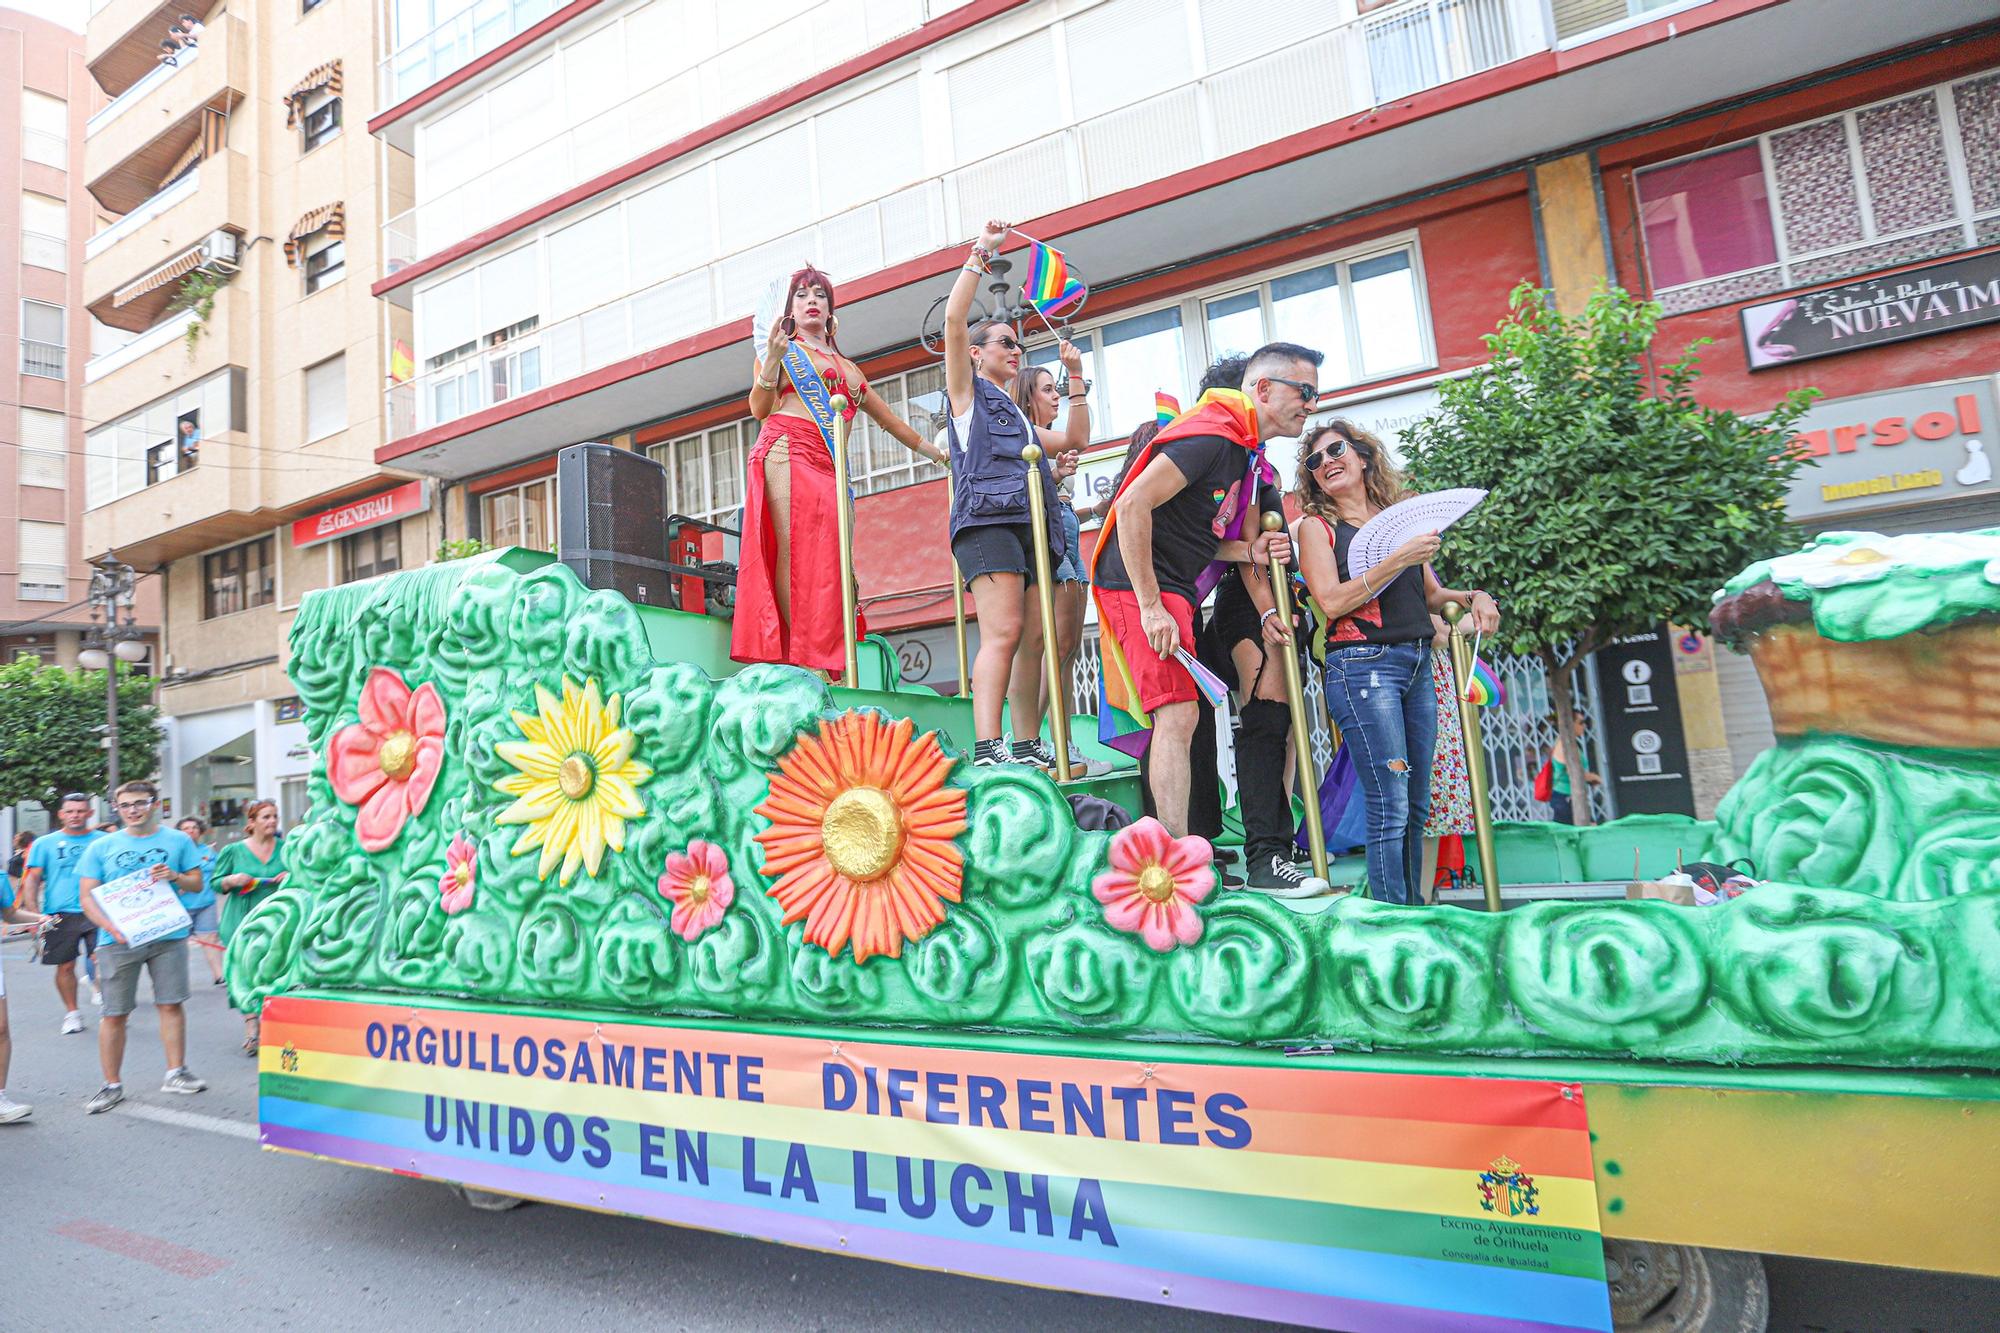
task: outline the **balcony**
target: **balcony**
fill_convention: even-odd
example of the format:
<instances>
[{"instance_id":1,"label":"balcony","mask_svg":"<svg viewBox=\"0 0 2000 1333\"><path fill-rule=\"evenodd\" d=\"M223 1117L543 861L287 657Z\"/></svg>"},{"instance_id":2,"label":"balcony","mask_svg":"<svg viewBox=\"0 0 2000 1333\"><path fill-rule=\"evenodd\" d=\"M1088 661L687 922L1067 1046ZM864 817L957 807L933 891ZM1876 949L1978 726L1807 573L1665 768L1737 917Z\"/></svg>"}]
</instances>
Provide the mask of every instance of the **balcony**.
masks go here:
<instances>
[{"instance_id":1,"label":"balcony","mask_svg":"<svg viewBox=\"0 0 2000 1333\"><path fill-rule=\"evenodd\" d=\"M93 316L112 327L143 333L162 319L189 264L176 273L168 270L218 230L246 234L250 226L252 168L248 155L228 149L198 164L188 175L151 198L113 227L93 238L85 253L84 300ZM156 273L167 275L144 291L134 291Z\"/></svg>"},{"instance_id":2,"label":"balcony","mask_svg":"<svg viewBox=\"0 0 2000 1333\"><path fill-rule=\"evenodd\" d=\"M85 35L85 50L96 53L89 66L94 79L109 97L116 99L158 68L159 44L182 13L191 13L206 24L222 6L223 0L92 0Z\"/></svg>"},{"instance_id":3,"label":"balcony","mask_svg":"<svg viewBox=\"0 0 2000 1333\"><path fill-rule=\"evenodd\" d=\"M182 56L177 67L155 66L156 72L136 81L126 93L92 118L86 152L88 188L104 208L121 216L136 210L157 194L192 153L201 152L204 113L229 114L244 98L254 75L254 55L246 23L233 15L221 14L205 29L197 53Z\"/></svg>"},{"instance_id":4,"label":"balcony","mask_svg":"<svg viewBox=\"0 0 2000 1333\"><path fill-rule=\"evenodd\" d=\"M397 105L536 24L560 7L567 0L478 0L429 31L413 37L381 61L378 87L384 108Z\"/></svg>"},{"instance_id":5,"label":"balcony","mask_svg":"<svg viewBox=\"0 0 2000 1333\"><path fill-rule=\"evenodd\" d=\"M200 463L84 512L83 520L84 550L110 551L142 567L153 566L196 552L270 531L284 516L265 506L263 452L252 448L245 432L231 431L205 436L200 447Z\"/></svg>"}]
</instances>

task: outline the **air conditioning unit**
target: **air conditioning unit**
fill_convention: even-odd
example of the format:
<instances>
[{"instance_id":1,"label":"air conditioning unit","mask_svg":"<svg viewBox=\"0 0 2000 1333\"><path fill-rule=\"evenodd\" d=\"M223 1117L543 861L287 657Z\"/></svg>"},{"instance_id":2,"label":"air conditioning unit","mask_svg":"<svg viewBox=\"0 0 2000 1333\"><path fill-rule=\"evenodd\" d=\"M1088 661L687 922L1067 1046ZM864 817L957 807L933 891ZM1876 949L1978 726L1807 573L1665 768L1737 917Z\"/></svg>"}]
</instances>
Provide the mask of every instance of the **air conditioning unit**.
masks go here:
<instances>
[{"instance_id":1,"label":"air conditioning unit","mask_svg":"<svg viewBox=\"0 0 2000 1333\"><path fill-rule=\"evenodd\" d=\"M204 271L223 276L232 275L237 272L240 249L240 239L236 233L224 230L216 230L203 240L201 247L201 267Z\"/></svg>"}]
</instances>

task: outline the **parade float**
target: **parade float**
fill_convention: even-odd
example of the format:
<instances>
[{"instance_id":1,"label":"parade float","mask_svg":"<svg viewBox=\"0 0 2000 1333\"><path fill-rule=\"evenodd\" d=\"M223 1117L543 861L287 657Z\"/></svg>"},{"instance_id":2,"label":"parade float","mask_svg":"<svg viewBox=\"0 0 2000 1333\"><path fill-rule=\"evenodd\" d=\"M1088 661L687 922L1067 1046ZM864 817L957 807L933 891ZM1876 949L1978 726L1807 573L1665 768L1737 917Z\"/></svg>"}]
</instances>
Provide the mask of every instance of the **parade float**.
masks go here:
<instances>
[{"instance_id":1,"label":"parade float","mask_svg":"<svg viewBox=\"0 0 2000 1333\"><path fill-rule=\"evenodd\" d=\"M2000 719L1983 673L2000 654L2000 533L1891 538L1839 533L1746 571L1719 595L1715 632L1755 655L1780 736L1707 824L1689 826L1686 857L1749 858L1767 883L1713 908L1654 901L1545 901L1501 911L1383 906L1356 894L1294 903L1218 888L1205 846L1143 820L1109 832L1079 827L1070 794L1137 803L1131 775L1060 787L1040 771L969 763L970 705L861 670L844 689L798 669L729 663L726 621L631 603L539 553L509 550L307 595L292 632L291 668L316 754L310 818L287 838L288 885L248 917L229 956L231 994L264 1010L260 1113L265 1147L454 1183L474 1201L570 1204L992 1278L1343 1329L1680 1328L1762 1327L1760 1252L1993 1274L2000 1086Z\"/></svg>"}]
</instances>

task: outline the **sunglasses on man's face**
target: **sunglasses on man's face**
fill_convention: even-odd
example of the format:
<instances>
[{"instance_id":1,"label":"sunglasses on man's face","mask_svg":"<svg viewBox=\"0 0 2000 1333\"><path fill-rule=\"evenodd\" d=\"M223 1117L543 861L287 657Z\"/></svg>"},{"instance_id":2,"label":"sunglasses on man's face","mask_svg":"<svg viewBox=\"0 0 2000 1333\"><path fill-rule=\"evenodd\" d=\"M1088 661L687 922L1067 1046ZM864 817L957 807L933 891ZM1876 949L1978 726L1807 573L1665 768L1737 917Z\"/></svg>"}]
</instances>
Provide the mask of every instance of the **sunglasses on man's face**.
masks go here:
<instances>
[{"instance_id":1,"label":"sunglasses on man's face","mask_svg":"<svg viewBox=\"0 0 2000 1333\"><path fill-rule=\"evenodd\" d=\"M1278 377L1266 377L1269 382L1286 385L1297 391L1308 405L1317 403L1319 395L1317 385L1300 381Z\"/></svg>"},{"instance_id":2,"label":"sunglasses on man's face","mask_svg":"<svg viewBox=\"0 0 2000 1333\"><path fill-rule=\"evenodd\" d=\"M1349 441L1337 437L1334 441L1309 455L1306 461L1307 471L1316 472L1328 460L1342 458L1349 450Z\"/></svg>"},{"instance_id":3,"label":"sunglasses on man's face","mask_svg":"<svg viewBox=\"0 0 2000 1333\"><path fill-rule=\"evenodd\" d=\"M1010 352L1019 352L1023 345L1010 336L1003 335L996 338L989 338L981 346L998 346Z\"/></svg>"}]
</instances>

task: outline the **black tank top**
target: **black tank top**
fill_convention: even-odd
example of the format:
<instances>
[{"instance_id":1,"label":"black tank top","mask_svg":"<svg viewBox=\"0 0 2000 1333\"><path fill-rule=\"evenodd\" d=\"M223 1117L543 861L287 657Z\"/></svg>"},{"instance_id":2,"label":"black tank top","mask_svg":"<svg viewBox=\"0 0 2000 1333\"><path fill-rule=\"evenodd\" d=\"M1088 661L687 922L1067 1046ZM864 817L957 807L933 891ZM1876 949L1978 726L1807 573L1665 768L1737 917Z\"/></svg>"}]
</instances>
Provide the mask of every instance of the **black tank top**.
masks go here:
<instances>
[{"instance_id":1,"label":"black tank top","mask_svg":"<svg viewBox=\"0 0 2000 1333\"><path fill-rule=\"evenodd\" d=\"M1359 643L1390 644L1432 639L1434 631L1426 601L1422 566L1401 571L1383 588L1371 570L1368 586L1376 586L1376 596L1351 612L1332 621L1327 636L1328 649ZM1359 529L1346 521L1330 524L1314 515L1332 538L1337 569L1343 581L1352 581L1347 562L1349 548Z\"/></svg>"}]
</instances>

